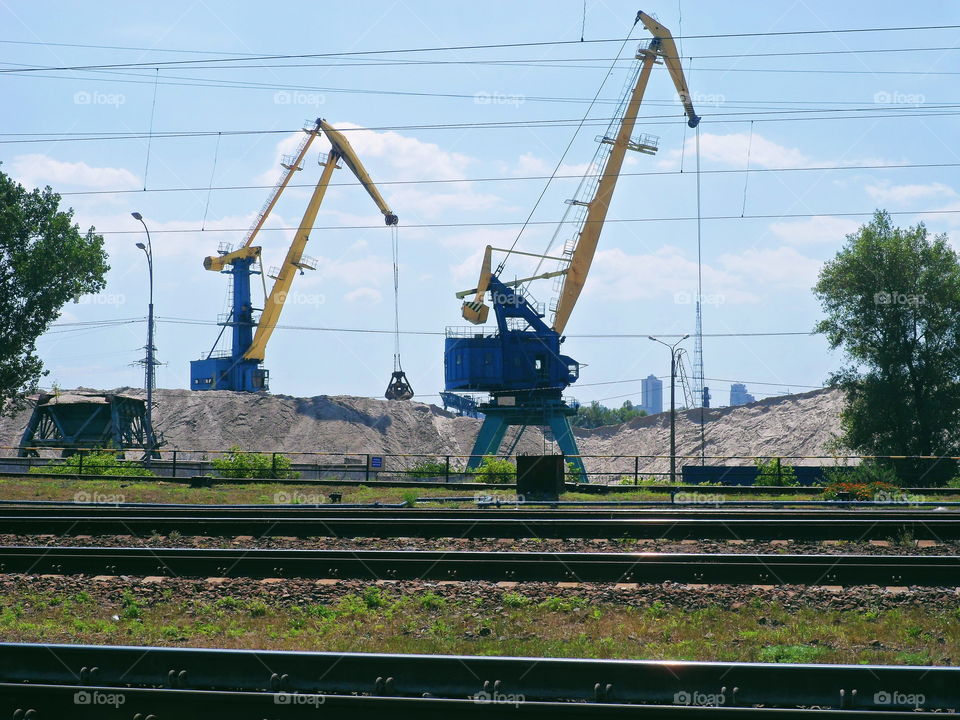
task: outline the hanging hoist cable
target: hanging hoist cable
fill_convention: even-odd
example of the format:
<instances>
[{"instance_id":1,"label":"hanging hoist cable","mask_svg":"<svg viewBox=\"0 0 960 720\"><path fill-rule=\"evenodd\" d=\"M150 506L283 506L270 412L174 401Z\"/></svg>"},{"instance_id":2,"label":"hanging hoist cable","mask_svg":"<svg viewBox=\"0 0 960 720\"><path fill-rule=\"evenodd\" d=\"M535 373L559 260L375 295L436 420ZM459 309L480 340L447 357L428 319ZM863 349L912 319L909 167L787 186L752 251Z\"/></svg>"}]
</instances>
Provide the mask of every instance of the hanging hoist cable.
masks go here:
<instances>
[{"instance_id":1,"label":"hanging hoist cable","mask_svg":"<svg viewBox=\"0 0 960 720\"><path fill-rule=\"evenodd\" d=\"M391 227L391 236L393 271L394 308L394 340L393 371L385 395L387 400L410 400L414 395L413 389L402 369L400 350L399 303L399 250L398 225L394 223Z\"/></svg>"},{"instance_id":2,"label":"hanging hoist cable","mask_svg":"<svg viewBox=\"0 0 960 720\"><path fill-rule=\"evenodd\" d=\"M705 464L705 408L709 405L710 397L709 389L705 385L704 377L702 311L702 251L701 232L702 222L700 129L699 125L695 128L696 166L696 200L697 222L697 255L698 273L697 278L696 335L695 345L696 353L695 382L701 395L698 399L700 410L699 424L700 428L700 445L701 465Z\"/></svg>"},{"instance_id":3,"label":"hanging hoist cable","mask_svg":"<svg viewBox=\"0 0 960 720\"><path fill-rule=\"evenodd\" d=\"M400 358L400 339L399 316L399 270L398 247L398 227L394 225L391 229L392 259L393 263L394 313L394 372L402 370Z\"/></svg>"},{"instance_id":4,"label":"hanging hoist cable","mask_svg":"<svg viewBox=\"0 0 960 720\"><path fill-rule=\"evenodd\" d=\"M221 137L221 133L218 131L210 179L208 186L208 192L206 200L203 218L201 225L201 232L205 231L205 225L208 214L212 193L213 184L215 177Z\"/></svg>"},{"instance_id":5,"label":"hanging hoist cable","mask_svg":"<svg viewBox=\"0 0 960 720\"><path fill-rule=\"evenodd\" d=\"M745 206L747 198L747 193L750 169L752 144L754 124L751 120L746 160L746 168L744 180L743 199L742 201L741 218L743 218L745 213Z\"/></svg>"}]
</instances>

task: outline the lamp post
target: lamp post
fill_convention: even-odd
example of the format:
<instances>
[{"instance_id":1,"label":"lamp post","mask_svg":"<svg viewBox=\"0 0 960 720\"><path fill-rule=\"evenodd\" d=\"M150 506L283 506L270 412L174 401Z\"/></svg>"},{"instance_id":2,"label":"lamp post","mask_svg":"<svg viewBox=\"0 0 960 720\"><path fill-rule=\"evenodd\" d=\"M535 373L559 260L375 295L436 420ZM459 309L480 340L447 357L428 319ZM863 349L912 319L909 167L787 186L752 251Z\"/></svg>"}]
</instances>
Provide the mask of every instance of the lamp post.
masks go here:
<instances>
[{"instance_id":1,"label":"lamp post","mask_svg":"<svg viewBox=\"0 0 960 720\"><path fill-rule=\"evenodd\" d=\"M146 403L147 419L147 443L152 443L153 430L152 419L152 404L155 375L154 318L153 289L153 269L152 246L148 229L140 212L131 212L132 217L141 222L146 233L147 243L137 242L136 247L144 251L148 264L149 286L148 325L148 336L146 350L146 377L145 381L147 397ZM148 450L153 451L152 446Z\"/></svg>"},{"instance_id":2,"label":"lamp post","mask_svg":"<svg viewBox=\"0 0 960 720\"><path fill-rule=\"evenodd\" d=\"M676 485L676 445L675 422L675 384L677 360L677 346L690 336L686 334L678 340L672 345L649 335L648 339L663 345L669 348L671 355L670 396L670 477L671 485Z\"/></svg>"}]
</instances>

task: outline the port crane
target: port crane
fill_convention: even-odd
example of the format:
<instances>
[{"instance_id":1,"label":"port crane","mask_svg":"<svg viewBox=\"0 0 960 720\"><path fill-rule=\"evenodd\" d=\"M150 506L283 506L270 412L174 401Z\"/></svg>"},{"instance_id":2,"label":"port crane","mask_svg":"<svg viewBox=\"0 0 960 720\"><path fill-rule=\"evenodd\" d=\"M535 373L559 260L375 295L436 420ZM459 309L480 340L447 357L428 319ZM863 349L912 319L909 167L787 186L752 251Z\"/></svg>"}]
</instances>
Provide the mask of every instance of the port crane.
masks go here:
<instances>
[{"instance_id":1,"label":"port crane","mask_svg":"<svg viewBox=\"0 0 960 720\"><path fill-rule=\"evenodd\" d=\"M634 127L654 64L664 63L674 84L690 127L696 127L700 119L695 113L674 39L668 29L650 16L640 11L634 23L641 22L654 38L638 49L634 66L607 133L597 138L600 145L575 198L567 201L576 214L574 236L565 243L559 257L520 252L512 248L500 249L508 255L527 255L557 262L557 269L510 281L501 280L503 262L494 270L492 257L497 248L486 246L477 287L456 294L463 301L462 317L476 326L486 322L492 304L497 331L448 329L445 341L445 390L449 392L488 392L489 400L479 406L485 417L468 462L468 468L478 468L484 456L497 454L509 427L518 427L509 452L515 448L525 427L532 425L548 428L562 453L581 475L586 476L569 420L577 408L563 399L563 391L579 378L580 363L561 352L565 329L585 283L627 150L650 154L656 153L658 138L647 135L634 136ZM546 311L522 288L533 280L554 278L557 300L552 306L552 325L545 323Z\"/></svg>"},{"instance_id":2,"label":"port crane","mask_svg":"<svg viewBox=\"0 0 960 720\"><path fill-rule=\"evenodd\" d=\"M191 390L228 390L252 392L269 390L269 371L262 367L268 342L277 324L295 276L309 269L316 269L316 261L303 254L334 170L345 165L352 171L379 208L388 226L397 226L398 218L382 197L347 138L321 118L304 126L305 136L294 153L283 158L281 164L285 171L277 182L252 224L240 246L235 249L222 242L217 255L205 257L203 264L206 270L231 275L230 311L217 322L222 328L212 349L202 358L191 362ZM259 310L253 307L251 295L251 276L263 275L260 246L253 243L273 208L295 174L302 169L304 160L312 143L321 134L325 135L332 148L319 160L323 169L282 264L268 273L274 282L268 295L264 281L265 306ZM218 353L214 350L228 327L233 334L230 351Z\"/></svg>"}]
</instances>

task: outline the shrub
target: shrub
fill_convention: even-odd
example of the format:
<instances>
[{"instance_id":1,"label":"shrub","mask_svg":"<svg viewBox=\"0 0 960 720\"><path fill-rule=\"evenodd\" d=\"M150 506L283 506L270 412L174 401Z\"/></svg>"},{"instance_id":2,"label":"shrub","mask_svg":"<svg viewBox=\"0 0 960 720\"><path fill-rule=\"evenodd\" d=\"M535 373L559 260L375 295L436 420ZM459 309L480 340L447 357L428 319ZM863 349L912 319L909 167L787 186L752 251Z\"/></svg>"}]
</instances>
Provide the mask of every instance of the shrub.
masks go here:
<instances>
[{"instance_id":1,"label":"shrub","mask_svg":"<svg viewBox=\"0 0 960 720\"><path fill-rule=\"evenodd\" d=\"M107 450L98 450L88 453L78 453L67 458L60 462L51 463L45 466L31 468L29 473L47 475L95 475L155 477L155 473L148 469L118 458L114 452Z\"/></svg>"},{"instance_id":2,"label":"shrub","mask_svg":"<svg viewBox=\"0 0 960 720\"><path fill-rule=\"evenodd\" d=\"M407 471L407 475L414 478L427 478L444 476L447 472L447 467L445 462L441 462L430 460L421 460L416 463Z\"/></svg>"},{"instance_id":3,"label":"shrub","mask_svg":"<svg viewBox=\"0 0 960 720\"><path fill-rule=\"evenodd\" d=\"M858 465L844 468L831 469L824 472L830 484L846 482L860 484L867 484L875 482L880 482L899 487L901 483L894 469L888 465L884 465L874 461L866 461Z\"/></svg>"},{"instance_id":4,"label":"shrub","mask_svg":"<svg viewBox=\"0 0 960 720\"><path fill-rule=\"evenodd\" d=\"M840 493L849 493L851 500L872 501L880 492L891 496L897 493L899 489L895 484L883 482L834 482L826 486L821 497L825 500L832 500L837 498Z\"/></svg>"},{"instance_id":5,"label":"shrub","mask_svg":"<svg viewBox=\"0 0 960 720\"><path fill-rule=\"evenodd\" d=\"M580 476L582 475L579 467L574 462L566 462L566 478L568 482L575 483L579 483L586 480Z\"/></svg>"},{"instance_id":6,"label":"shrub","mask_svg":"<svg viewBox=\"0 0 960 720\"><path fill-rule=\"evenodd\" d=\"M244 452L239 446L232 446L226 454L213 460L212 464L222 478L263 478L292 479L300 477L298 473L291 470L291 461L285 455Z\"/></svg>"},{"instance_id":7,"label":"shrub","mask_svg":"<svg viewBox=\"0 0 960 720\"><path fill-rule=\"evenodd\" d=\"M769 486L795 486L799 485L794 467L787 464L783 464L779 458L755 458L755 464L758 471L756 482L757 485Z\"/></svg>"},{"instance_id":8,"label":"shrub","mask_svg":"<svg viewBox=\"0 0 960 720\"><path fill-rule=\"evenodd\" d=\"M492 456L484 456L479 467L468 471L469 473L474 475L477 482L500 484L510 483L515 481L516 475L516 465L509 460Z\"/></svg>"}]
</instances>

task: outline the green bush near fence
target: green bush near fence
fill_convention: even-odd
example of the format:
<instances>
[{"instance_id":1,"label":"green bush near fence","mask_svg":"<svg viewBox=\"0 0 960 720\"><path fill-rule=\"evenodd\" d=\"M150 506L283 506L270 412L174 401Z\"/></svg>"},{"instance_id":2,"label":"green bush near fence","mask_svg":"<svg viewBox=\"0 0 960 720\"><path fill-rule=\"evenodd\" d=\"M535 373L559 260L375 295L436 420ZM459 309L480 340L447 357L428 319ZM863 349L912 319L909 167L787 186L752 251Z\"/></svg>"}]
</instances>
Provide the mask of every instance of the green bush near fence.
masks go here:
<instances>
[{"instance_id":1,"label":"green bush near fence","mask_svg":"<svg viewBox=\"0 0 960 720\"><path fill-rule=\"evenodd\" d=\"M824 474L828 484L849 483L863 484L878 483L886 483L898 487L902 485L901 481L893 467L888 464L882 464L874 460L866 460L858 465L843 467L843 466L833 469L825 469Z\"/></svg>"},{"instance_id":2,"label":"green bush near fence","mask_svg":"<svg viewBox=\"0 0 960 720\"><path fill-rule=\"evenodd\" d=\"M43 466L32 467L29 472L33 474L44 475L95 475L145 477L156 477L155 473L150 470L132 462L122 460L117 457L115 453L107 450L99 450L88 453L77 453L61 461L54 462Z\"/></svg>"},{"instance_id":3,"label":"green bush near fence","mask_svg":"<svg viewBox=\"0 0 960 720\"><path fill-rule=\"evenodd\" d=\"M291 470L291 461L286 456L279 454L245 452L238 446L233 446L223 455L212 460L211 464L221 477L228 478L257 478L294 479L300 477L299 473Z\"/></svg>"},{"instance_id":4,"label":"green bush near fence","mask_svg":"<svg viewBox=\"0 0 960 720\"><path fill-rule=\"evenodd\" d=\"M755 484L762 486L798 486L799 484L794 467L781 462L780 458L755 458L755 464L758 472Z\"/></svg>"},{"instance_id":5,"label":"green bush near fence","mask_svg":"<svg viewBox=\"0 0 960 720\"><path fill-rule=\"evenodd\" d=\"M447 467L445 462L440 462L432 460L421 460L410 467L406 474L410 478L428 478L445 476L447 472Z\"/></svg>"},{"instance_id":6,"label":"green bush near fence","mask_svg":"<svg viewBox=\"0 0 960 720\"><path fill-rule=\"evenodd\" d=\"M491 456L484 456L479 467L467 471L474 476L476 482L498 484L503 484L515 482L516 478L516 465L512 462L508 460Z\"/></svg>"}]
</instances>

